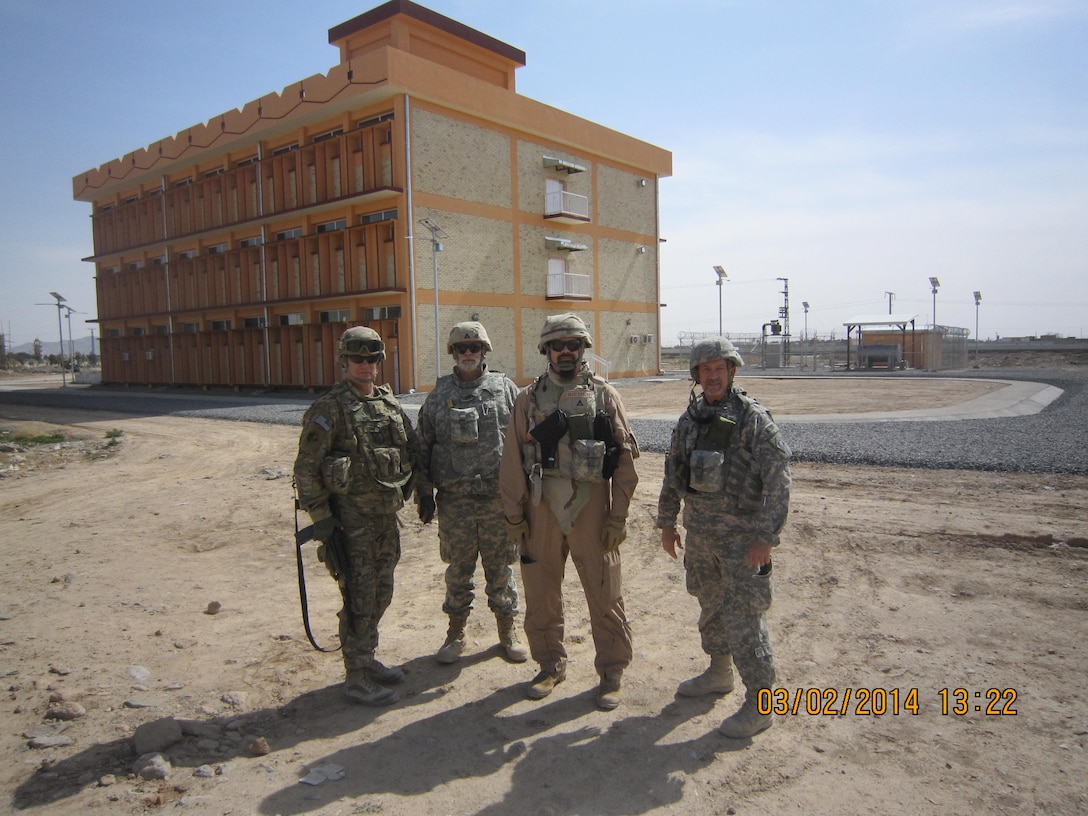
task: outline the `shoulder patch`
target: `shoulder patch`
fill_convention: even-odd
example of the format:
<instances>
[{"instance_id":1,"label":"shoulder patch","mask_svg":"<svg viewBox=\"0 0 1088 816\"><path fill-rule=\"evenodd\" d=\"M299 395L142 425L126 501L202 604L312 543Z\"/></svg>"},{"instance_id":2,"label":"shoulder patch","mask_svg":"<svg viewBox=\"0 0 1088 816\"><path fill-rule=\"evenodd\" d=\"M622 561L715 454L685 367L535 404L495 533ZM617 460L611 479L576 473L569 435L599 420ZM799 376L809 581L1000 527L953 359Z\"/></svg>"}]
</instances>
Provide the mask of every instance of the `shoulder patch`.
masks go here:
<instances>
[{"instance_id":1,"label":"shoulder patch","mask_svg":"<svg viewBox=\"0 0 1088 816\"><path fill-rule=\"evenodd\" d=\"M318 415L311 421L315 424L322 428L326 433L331 431L332 426L327 417L322 415Z\"/></svg>"}]
</instances>

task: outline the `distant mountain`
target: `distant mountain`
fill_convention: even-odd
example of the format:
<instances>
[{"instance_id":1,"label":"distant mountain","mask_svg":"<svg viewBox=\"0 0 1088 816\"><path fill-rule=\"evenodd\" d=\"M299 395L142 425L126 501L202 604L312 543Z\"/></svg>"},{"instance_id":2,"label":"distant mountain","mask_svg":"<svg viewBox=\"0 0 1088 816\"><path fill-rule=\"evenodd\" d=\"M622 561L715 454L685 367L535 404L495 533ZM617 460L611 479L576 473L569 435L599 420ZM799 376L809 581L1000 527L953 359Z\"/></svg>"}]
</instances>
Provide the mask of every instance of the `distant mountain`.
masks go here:
<instances>
[{"instance_id":1,"label":"distant mountain","mask_svg":"<svg viewBox=\"0 0 1088 816\"><path fill-rule=\"evenodd\" d=\"M76 337L71 341L76 353L90 354L92 339L89 335L81 338ZM42 341L42 355L58 354L60 343L55 339L51 341L39 337ZM32 342L8 348L8 352L15 354L22 352L33 354L34 349ZM69 343L66 335L64 345L64 355L69 355ZM100 352L99 337L94 337L95 352Z\"/></svg>"}]
</instances>

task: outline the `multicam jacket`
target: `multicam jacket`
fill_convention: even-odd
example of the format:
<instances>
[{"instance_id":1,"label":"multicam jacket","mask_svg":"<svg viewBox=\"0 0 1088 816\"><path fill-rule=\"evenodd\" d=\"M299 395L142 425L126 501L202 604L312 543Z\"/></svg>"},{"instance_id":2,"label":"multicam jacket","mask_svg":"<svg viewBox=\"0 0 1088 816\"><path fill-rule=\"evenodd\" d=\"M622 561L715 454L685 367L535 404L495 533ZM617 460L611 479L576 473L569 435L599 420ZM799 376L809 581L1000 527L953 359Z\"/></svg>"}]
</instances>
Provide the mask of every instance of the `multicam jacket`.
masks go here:
<instances>
[{"instance_id":1,"label":"multicam jacket","mask_svg":"<svg viewBox=\"0 0 1088 816\"><path fill-rule=\"evenodd\" d=\"M675 527L682 498L684 502L684 525L687 529L709 532L721 530L750 531L757 539L773 546L779 544L779 534L787 519L791 481L789 466L790 450L767 410L736 385L722 404L711 407L701 394L680 419L673 433L658 505L657 528Z\"/></svg>"},{"instance_id":2,"label":"multicam jacket","mask_svg":"<svg viewBox=\"0 0 1088 816\"><path fill-rule=\"evenodd\" d=\"M400 509L410 494L414 463L418 460L416 433L389 386L378 386L370 397L361 396L345 379L317 399L305 413L294 473L300 504L315 522L334 514L336 502L349 502L355 509L366 512L393 513Z\"/></svg>"},{"instance_id":3,"label":"multicam jacket","mask_svg":"<svg viewBox=\"0 0 1088 816\"><path fill-rule=\"evenodd\" d=\"M440 378L422 405L418 418L418 430L421 453L419 490L425 493L430 484L452 495L498 495L498 473L505 436L518 388L505 374L484 370L481 377L465 382L456 373Z\"/></svg>"}]
</instances>

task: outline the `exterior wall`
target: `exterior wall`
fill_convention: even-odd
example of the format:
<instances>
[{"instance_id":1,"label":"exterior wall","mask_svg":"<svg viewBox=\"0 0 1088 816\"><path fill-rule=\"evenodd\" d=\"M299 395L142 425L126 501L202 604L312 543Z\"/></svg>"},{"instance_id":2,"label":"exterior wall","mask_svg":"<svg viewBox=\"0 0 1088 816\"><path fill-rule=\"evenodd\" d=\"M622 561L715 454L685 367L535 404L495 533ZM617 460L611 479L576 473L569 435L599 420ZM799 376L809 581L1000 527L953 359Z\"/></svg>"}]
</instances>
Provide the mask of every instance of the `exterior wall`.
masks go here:
<instances>
[{"instance_id":1,"label":"exterior wall","mask_svg":"<svg viewBox=\"0 0 1088 816\"><path fill-rule=\"evenodd\" d=\"M330 40L341 49L342 64L72 179L74 198L92 203L92 226L103 367L104 383L323 389L339 379L335 340L350 325L370 325L384 336L388 355L380 376L398 391L428 387L450 368L444 341L452 324L479 315L496 346L488 362L524 384L543 369L535 340L546 315L573 310L603 329L594 350L607 360L612 376L657 372L657 181L671 171L671 157L654 147L515 94L513 77L525 54L419 6L390 2L330 30ZM587 214L572 220L547 215L545 193L549 179L588 203ZM588 290L548 295L549 260L567 260L569 272L588 276ZM447 233L436 256L423 218L431 218ZM577 253L546 246L546 237L586 245ZM435 329L434 260L438 265L439 326ZM435 366L436 335L442 357Z\"/></svg>"}]
</instances>

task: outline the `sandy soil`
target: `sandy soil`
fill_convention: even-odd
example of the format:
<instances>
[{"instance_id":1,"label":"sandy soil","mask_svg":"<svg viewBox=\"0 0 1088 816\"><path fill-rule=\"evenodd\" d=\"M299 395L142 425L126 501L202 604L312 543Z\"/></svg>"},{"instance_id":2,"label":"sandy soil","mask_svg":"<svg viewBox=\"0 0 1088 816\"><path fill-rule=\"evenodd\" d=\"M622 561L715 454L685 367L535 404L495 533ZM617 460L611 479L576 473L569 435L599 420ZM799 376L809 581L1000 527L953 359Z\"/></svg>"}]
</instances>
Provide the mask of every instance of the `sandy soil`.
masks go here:
<instances>
[{"instance_id":1,"label":"sandy soil","mask_svg":"<svg viewBox=\"0 0 1088 816\"><path fill-rule=\"evenodd\" d=\"M624 559L625 593L637 648L618 711L597 712L587 611L572 569L567 579L568 637L572 660L567 681L545 702L524 700L523 685L536 671L499 658L490 614L481 609L470 620L470 648L461 663L442 667L432 657L444 636L442 572L435 531L403 513L403 554L394 602L384 621L380 656L408 673L399 704L381 710L351 706L340 698L341 661L308 646L299 615L289 471L297 443L296 429L217 421L33 411L35 433L61 424L78 445L1 455L0 502L0 652L7 699L0 717L0 810L27 813L138 813L177 808L213 814L619 814L670 813L943 814L1088 812L1083 775L1088 719L1084 692L1088 478L796 465L792 517L776 557L777 595L770 622L784 690L775 727L751 741L728 741L715 730L740 699L676 699L675 686L704 667L695 626L697 606L684 589L683 568L661 552L653 522L663 457L645 454ZM313 626L320 643L335 645L335 588L313 559L312 543L305 548ZM147 724L165 721L179 739L163 749L165 779L140 778L136 744L147 747ZM632 413L686 400L652 385L623 392ZM299 779L336 765L343 775L311 786ZM794 409L751 382L751 391L782 414ZM833 399L852 411L863 397L838 387ZM828 398L808 397L816 411L829 412Z\"/></svg>"}]
</instances>

